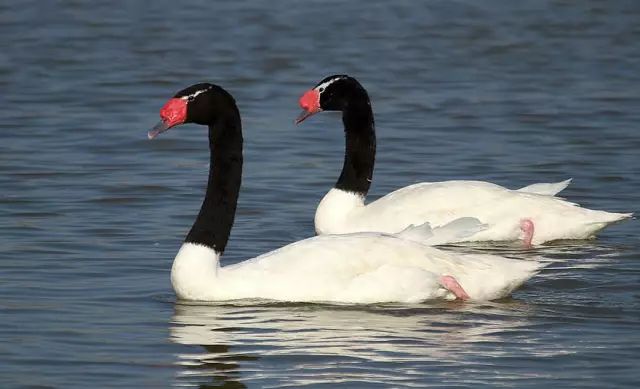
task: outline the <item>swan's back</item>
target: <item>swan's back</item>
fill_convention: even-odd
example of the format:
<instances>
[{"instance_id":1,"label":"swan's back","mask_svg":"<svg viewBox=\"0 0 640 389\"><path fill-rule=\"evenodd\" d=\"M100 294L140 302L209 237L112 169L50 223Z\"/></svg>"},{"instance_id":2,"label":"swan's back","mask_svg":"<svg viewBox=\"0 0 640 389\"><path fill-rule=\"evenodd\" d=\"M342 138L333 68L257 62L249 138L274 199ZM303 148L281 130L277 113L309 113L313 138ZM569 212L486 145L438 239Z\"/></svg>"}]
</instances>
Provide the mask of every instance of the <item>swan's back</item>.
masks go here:
<instances>
[{"instance_id":1,"label":"swan's back","mask_svg":"<svg viewBox=\"0 0 640 389\"><path fill-rule=\"evenodd\" d=\"M514 260L490 255L453 254L415 242L380 233L358 233L354 234L318 236L294 243L274 251L236 265L219 268L218 293L226 298L260 297L279 300L366 303L395 301L406 302L415 302L439 297L452 298L451 294L438 283L441 275L450 275L456 278L472 299L479 300L497 299L506 296L537 272L542 267L538 262Z\"/></svg>"},{"instance_id":2,"label":"swan's back","mask_svg":"<svg viewBox=\"0 0 640 389\"><path fill-rule=\"evenodd\" d=\"M511 190L491 183L476 181L447 181L445 182L415 184L395 191L359 209L354 210L353 225L349 227L358 230L393 232L401 231L404 226L429 221L434 228L462 217L474 217L487 224L488 228L470 237L468 241L514 240L521 239L520 220L529 219L535 224L534 244L540 244L551 240L564 239L584 239L589 238L610 224L629 218L632 214L608 212L588 209L554 196L556 192L569 182L532 185L519 190Z\"/></svg>"}]
</instances>

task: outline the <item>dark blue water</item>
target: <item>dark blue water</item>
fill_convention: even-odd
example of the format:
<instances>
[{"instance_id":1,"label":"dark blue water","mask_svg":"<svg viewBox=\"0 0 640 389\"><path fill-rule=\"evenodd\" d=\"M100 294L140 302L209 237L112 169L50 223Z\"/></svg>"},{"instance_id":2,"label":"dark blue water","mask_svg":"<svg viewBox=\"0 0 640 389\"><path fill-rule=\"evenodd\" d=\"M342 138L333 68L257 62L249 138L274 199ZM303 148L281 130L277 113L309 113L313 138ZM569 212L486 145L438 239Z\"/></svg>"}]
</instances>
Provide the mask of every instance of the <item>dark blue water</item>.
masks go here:
<instances>
[{"instance_id":1,"label":"dark blue water","mask_svg":"<svg viewBox=\"0 0 640 389\"><path fill-rule=\"evenodd\" d=\"M202 80L218 83L235 95L243 115L245 132L245 171L238 213L225 260L230 264L313 234L314 206L337 179L343 152L343 136L338 115L324 113L293 127L299 95L330 73L348 73L358 78L371 93L377 122L379 149L372 198L413 182L468 178L488 180L510 187L575 178L563 195L590 208L640 213L640 3L633 1L416 2L354 1L202 2L3 1L0 9L0 387L78 388L95 387L385 387L637 387L640 383L640 247L637 219L612 227L594 241L560 243L526 252L510 246L486 249L514 257L544 257L553 264L508 300L484 304L428 303L417 305L342 306L268 304L258 301L207 306L176 303L169 281L170 264L200 205L209 166L205 130L185 125L151 143L145 133L158 119L158 108L179 89Z\"/></svg>"}]
</instances>

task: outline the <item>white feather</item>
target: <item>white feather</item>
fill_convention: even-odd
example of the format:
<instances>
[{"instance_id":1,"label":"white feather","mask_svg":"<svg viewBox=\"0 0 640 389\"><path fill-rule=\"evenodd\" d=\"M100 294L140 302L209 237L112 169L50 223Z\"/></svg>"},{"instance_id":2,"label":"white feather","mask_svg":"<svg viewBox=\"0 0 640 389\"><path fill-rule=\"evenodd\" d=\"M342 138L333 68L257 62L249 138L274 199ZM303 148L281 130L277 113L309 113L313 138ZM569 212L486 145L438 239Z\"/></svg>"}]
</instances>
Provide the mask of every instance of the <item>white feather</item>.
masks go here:
<instances>
[{"instance_id":1,"label":"white feather","mask_svg":"<svg viewBox=\"0 0 640 389\"><path fill-rule=\"evenodd\" d=\"M436 228L431 228L430 223L426 222L417 226L411 225L395 235L404 239L408 239L430 245L436 245L460 242L487 228L487 224L482 224L477 218L463 217Z\"/></svg>"},{"instance_id":2,"label":"white feather","mask_svg":"<svg viewBox=\"0 0 640 389\"><path fill-rule=\"evenodd\" d=\"M542 195L555 196L564 189L571 183L572 178L556 183L540 183L532 184L522 188L521 188L516 191L538 194Z\"/></svg>"},{"instance_id":3,"label":"white feather","mask_svg":"<svg viewBox=\"0 0 640 389\"><path fill-rule=\"evenodd\" d=\"M543 265L538 262L509 259L491 255L449 253L414 241L379 233L358 233L343 235L326 235L309 238L234 265L220 267L218 254L213 249L189 243L184 243L174 261L171 278L174 289L179 297L184 299L206 301L257 298L302 302L374 303L381 302L415 302L437 298L452 299L456 297L439 283L439 278L444 275L454 276L472 300L489 300L505 297L540 270Z\"/></svg>"},{"instance_id":4,"label":"white feather","mask_svg":"<svg viewBox=\"0 0 640 389\"><path fill-rule=\"evenodd\" d=\"M320 84L313 88L321 93L330 85L335 82L342 79L347 78L343 76L339 76L337 77L331 78L331 79Z\"/></svg>"}]
</instances>

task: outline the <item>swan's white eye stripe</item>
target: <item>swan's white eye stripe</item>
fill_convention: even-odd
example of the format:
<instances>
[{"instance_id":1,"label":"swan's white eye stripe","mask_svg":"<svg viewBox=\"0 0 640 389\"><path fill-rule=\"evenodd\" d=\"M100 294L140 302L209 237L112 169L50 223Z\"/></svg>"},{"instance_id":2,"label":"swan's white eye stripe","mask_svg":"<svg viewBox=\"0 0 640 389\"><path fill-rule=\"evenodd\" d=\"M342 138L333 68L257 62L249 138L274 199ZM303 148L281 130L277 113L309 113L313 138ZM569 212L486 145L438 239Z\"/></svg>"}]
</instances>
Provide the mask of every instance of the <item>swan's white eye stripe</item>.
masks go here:
<instances>
[{"instance_id":1,"label":"swan's white eye stripe","mask_svg":"<svg viewBox=\"0 0 640 389\"><path fill-rule=\"evenodd\" d=\"M210 87L200 90L197 91L189 95L180 97L180 98L184 100L188 100L192 99L196 97L200 94L210 90L212 88Z\"/></svg>"},{"instance_id":2,"label":"swan's white eye stripe","mask_svg":"<svg viewBox=\"0 0 640 389\"><path fill-rule=\"evenodd\" d=\"M330 85L336 81L346 78L347 77L339 76L341 77L336 77L318 85L314 89L321 93Z\"/></svg>"}]
</instances>

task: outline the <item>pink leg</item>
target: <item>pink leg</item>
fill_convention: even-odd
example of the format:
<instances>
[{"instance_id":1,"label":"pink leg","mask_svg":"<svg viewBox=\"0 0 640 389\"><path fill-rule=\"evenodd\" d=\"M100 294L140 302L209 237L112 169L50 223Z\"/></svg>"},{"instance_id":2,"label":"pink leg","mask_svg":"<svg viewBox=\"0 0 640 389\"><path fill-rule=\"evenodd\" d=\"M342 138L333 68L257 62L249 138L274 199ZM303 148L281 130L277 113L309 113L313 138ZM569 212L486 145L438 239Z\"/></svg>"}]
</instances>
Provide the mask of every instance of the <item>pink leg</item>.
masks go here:
<instances>
[{"instance_id":1,"label":"pink leg","mask_svg":"<svg viewBox=\"0 0 640 389\"><path fill-rule=\"evenodd\" d=\"M440 277L439 281L444 288L452 292L458 298L462 300L467 300L470 298L466 292L454 277L448 275L444 275Z\"/></svg>"},{"instance_id":2,"label":"pink leg","mask_svg":"<svg viewBox=\"0 0 640 389\"><path fill-rule=\"evenodd\" d=\"M533 244L531 244L535 229L533 221L530 219L522 219L520 222L520 228L523 232L524 233L523 242L525 248L531 248Z\"/></svg>"}]
</instances>

